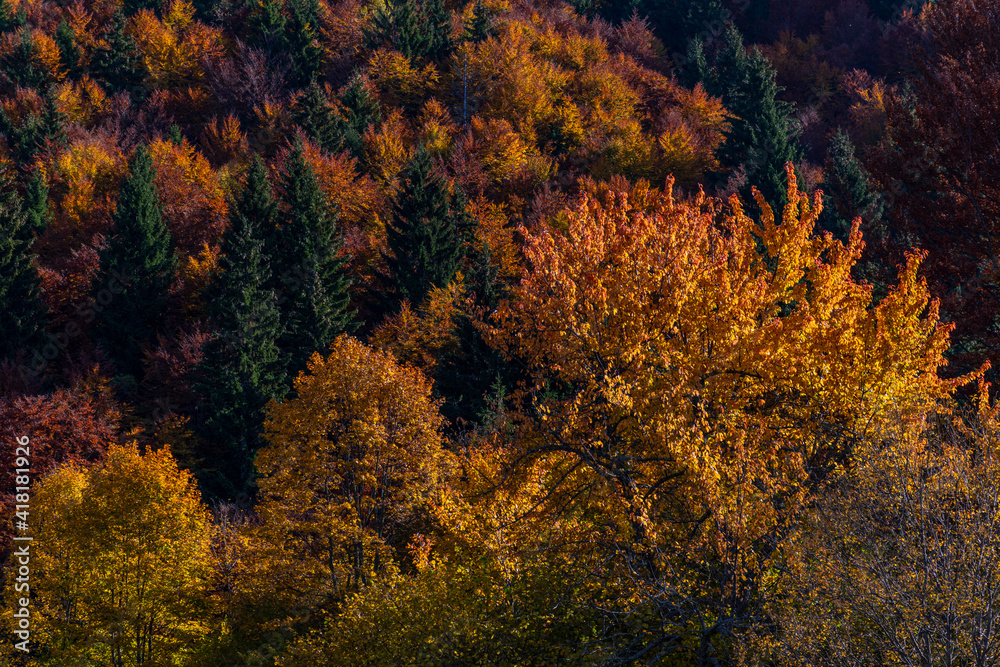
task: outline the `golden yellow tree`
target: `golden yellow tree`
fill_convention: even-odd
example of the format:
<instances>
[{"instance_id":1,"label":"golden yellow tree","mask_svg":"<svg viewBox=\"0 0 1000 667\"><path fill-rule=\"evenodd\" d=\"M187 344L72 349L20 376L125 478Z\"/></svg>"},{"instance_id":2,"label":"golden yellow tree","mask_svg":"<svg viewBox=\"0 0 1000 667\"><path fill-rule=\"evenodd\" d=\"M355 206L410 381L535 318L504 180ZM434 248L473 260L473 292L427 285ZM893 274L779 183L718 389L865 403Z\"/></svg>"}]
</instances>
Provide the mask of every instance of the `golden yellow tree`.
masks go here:
<instances>
[{"instance_id":1,"label":"golden yellow tree","mask_svg":"<svg viewBox=\"0 0 1000 667\"><path fill-rule=\"evenodd\" d=\"M31 586L33 621L32 651L47 665L102 664L124 667L174 664L208 630L203 621L204 588L209 572L210 519L189 473L179 470L168 448L141 455L133 445L111 447L104 462L90 468L64 467L42 481L32 497L30 525L32 529Z\"/></svg>"},{"instance_id":2,"label":"golden yellow tree","mask_svg":"<svg viewBox=\"0 0 1000 667\"><path fill-rule=\"evenodd\" d=\"M994 665L1000 663L1000 640L994 627L1000 601L1000 469L998 406L989 407L982 391L979 414L946 409L925 424L883 430L866 445L867 452L818 503L818 510L800 525L794 536L797 547L787 560L789 574L782 586L782 604L774 609L781 630L778 652L784 664L843 665L859 664L924 665Z\"/></svg>"},{"instance_id":3,"label":"golden yellow tree","mask_svg":"<svg viewBox=\"0 0 1000 667\"><path fill-rule=\"evenodd\" d=\"M870 286L853 281L850 270L864 246L856 226L847 245L813 231L821 203L799 192L789 166L788 204L779 222L760 197L761 221L748 217L735 197L726 206L701 196L689 202L653 198L641 209L614 192L583 200L569 213L566 233L549 230L526 234L528 268L510 300L500 307L495 341L530 369L532 381L514 397L521 414L510 457L515 479L547 485L539 513L552 525L586 516L591 525L586 541L610 557L603 573L608 590L624 590L623 605L643 630L618 634L620 655L689 655L694 663L706 664L740 626L754 618L773 578L773 559L792 522L813 492L850 462L855 445L901 406L903 420L916 417L963 380L944 381L936 375L948 343L948 328L938 322L936 306L916 274L921 256L911 255L896 287L874 308Z\"/></svg>"},{"instance_id":4,"label":"golden yellow tree","mask_svg":"<svg viewBox=\"0 0 1000 667\"><path fill-rule=\"evenodd\" d=\"M398 364L390 354L371 349L353 338L342 336L333 343L328 358L315 353L308 368L295 382L296 398L272 406L264 428L269 444L258 453L261 528L257 536L273 577L258 594L286 604L288 615L305 614L368 584L383 569L390 568L412 534L419 531L427 503L445 473L448 458L442 447L442 420L428 380L417 370Z\"/></svg>"}]
</instances>

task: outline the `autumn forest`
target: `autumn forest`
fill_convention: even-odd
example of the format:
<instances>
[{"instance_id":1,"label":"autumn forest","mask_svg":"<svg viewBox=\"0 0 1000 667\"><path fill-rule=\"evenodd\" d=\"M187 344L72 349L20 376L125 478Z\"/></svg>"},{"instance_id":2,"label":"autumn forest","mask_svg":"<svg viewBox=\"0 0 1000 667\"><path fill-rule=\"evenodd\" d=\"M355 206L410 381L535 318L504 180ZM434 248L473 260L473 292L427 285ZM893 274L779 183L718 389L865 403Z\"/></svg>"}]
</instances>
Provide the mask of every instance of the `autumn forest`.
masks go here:
<instances>
[{"instance_id":1,"label":"autumn forest","mask_svg":"<svg viewBox=\"0 0 1000 667\"><path fill-rule=\"evenodd\" d=\"M994 385L1000 366L1000 9L989 0L0 0L0 665L63 667L413 666L1000 667L1000 410Z\"/></svg>"}]
</instances>

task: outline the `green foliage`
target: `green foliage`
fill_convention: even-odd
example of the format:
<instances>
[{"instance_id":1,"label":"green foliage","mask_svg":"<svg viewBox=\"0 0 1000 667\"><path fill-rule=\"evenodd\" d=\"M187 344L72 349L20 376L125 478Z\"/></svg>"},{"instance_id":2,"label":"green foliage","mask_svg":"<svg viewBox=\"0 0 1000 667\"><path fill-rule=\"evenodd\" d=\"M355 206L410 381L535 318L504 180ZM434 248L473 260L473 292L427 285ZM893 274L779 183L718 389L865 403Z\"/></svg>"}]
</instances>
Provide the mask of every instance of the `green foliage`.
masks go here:
<instances>
[{"instance_id":1,"label":"green foliage","mask_svg":"<svg viewBox=\"0 0 1000 667\"><path fill-rule=\"evenodd\" d=\"M291 376L303 369L314 351L324 351L339 334L351 331L355 328L348 290L350 283L345 271L346 258L342 254L342 241L335 227L336 215L320 189L313 169L306 161L301 143L297 142L287 160L285 177L282 182L283 208L279 216L279 224L267 241L272 257L272 285L279 296L284 331L279 344L288 357L288 369Z\"/></svg>"},{"instance_id":2,"label":"green foliage","mask_svg":"<svg viewBox=\"0 0 1000 667\"><path fill-rule=\"evenodd\" d=\"M286 18L282 10L282 4L280 0L263 0L251 4L252 8L248 21L251 42L272 50L277 50L282 48L284 41Z\"/></svg>"},{"instance_id":3,"label":"green foliage","mask_svg":"<svg viewBox=\"0 0 1000 667\"><path fill-rule=\"evenodd\" d=\"M141 10L156 10L160 8L161 4L160 0L123 0L122 4L122 8L126 15L130 16Z\"/></svg>"},{"instance_id":4,"label":"green foliage","mask_svg":"<svg viewBox=\"0 0 1000 667\"><path fill-rule=\"evenodd\" d=\"M96 337L117 364L119 372L139 376L141 372L141 355L143 346L162 330L169 287L173 279L176 260L171 244L170 234L162 218L162 210L153 181L155 173L151 157L145 146L138 146L129 163L130 173L121 186L110 237L100 254L100 268L94 284L95 301L102 305L108 299L100 293L106 289L111 296L111 302L97 314Z\"/></svg>"},{"instance_id":5,"label":"green foliage","mask_svg":"<svg viewBox=\"0 0 1000 667\"><path fill-rule=\"evenodd\" d=\"M40 296L39 278L30 250L33 242L31 220L24 210L9 175L3 173L0 177L0 332L0 359L13 358L18 352L37 342L42 331L45 312Z\"/></svg>"},{"instance_id":6,"label":"green foliage","mask_svg":"<svg viewBox=\"0 0 1000 667\"><path fill-rule=\"evenodd\" d=\"M388 0L383 8L379 9L372 18L372 24L366 35L367 44L373 48L386 45L400 52L413 61L427 59L435 61L445 58L452 49L450 16L442 0Z\"/></svg>"},{"instance_id":7,"label":"green foliage","mask_svg":"<svg viewBox=\"0 0 1000 667\"><path fill-rule=\"evenodd\" d=\"M360 149L360 138L356 129L348 125L344 118L330 105L321 86L314 81L292 109L292 119L305 130L310 139L323 149L332 153L337 152L345 148Z\"/></svg>"},{"instance_id":8,"label":"green foliage","mask_svg":"<svg viewBox=\"0 0 1000 667\"><path fill-rule=\"evenodd\" d=\"M210 313L216 336L205 346L205 356L199 370L198 392L205 398L202 408L205 416L202 434L209 445L203 458L200 475L203 487L212 495L232 498L246 493L252 488L254 455L262 443L260 436L264 408L271 399L282 399L286 390L284 370L277 343L281 331L277 298L270 286L271 271L263 246L263 232L275 224L277 209L263 161L257 156L251 164L245 185L231 208L229 227L223 240L218 277L210 292Z\"/></svg>"},{"instance_id":9,"label":"green foliage","mask_svg":"<svg viewBox=\"0 0 1000 667\"><path fill-rule=\"evenodd\" d=\"M137 45L134 39L125 33L126 16L119 10L113 16L104 35L107 45L96 50L92 58L91 69L110 92L127 92L134 94L140 91L145 74Z\"/></svg>"},{"instance_id":10,"label":"green foliage","mask_svg":"<svg viewBox=\"0 0 1000 667\"><path fill-rule=\"evenodd\" d=\"M292 65L290 76L290 84L296 88L306 87L319 76L323 61L323 52L318 43L319 31L320 8L318 0L290 0L288 7L289 16L285 26L285 47L291 59Z\"/></svg>"},{"instance_id":11,"label":"green foliage","mask_svg":"<svg viewBox=\"0 0 1000 667\"><path fill-rule=\"evenodd\" d=\"M476 0L473 10L473 18L465 28L464 39L475 42L480 42L485 40L492 36L495 32L494 24L496 20L496 16L494 12L485 6L482 0Z\"/></svg>"},{"instance_id":12,"label":"green foliage","mask_svg":"<svg viewBox=\"0 0 1000 667\"><path fill-rule=\"evenodd\" d=\"M786 201L785 163L798 161L801 156L796 130L789 117L793 106L776 98L781 89L775 82L776 73L765 56L756 47L748 53L739 31L729 23L713 63L703 81L709 93L721 97L730 113L731 129L727 132L725 143L719 151L719 159L723 167L734 170L742 166L745 171L746 183L742 194L749 200L750 184L755 185L772 205L783 206Z\"/></svg>"},{"instance_id":13,"label":"green foliage","mask_svg":"<svg viewBox=\"0 0 1000 667\"><path fill-rule=\"evenodd\" d=\"M381 109L377 99L370 92L360 76L354 76L341 95L341 103L345 109L344 147L350 150L353 155L359 159L363 158L363 144L361 138L369 126L378 126L382 119Z\"/></svg>"},{"instance_id":14,"label":"green foliage","mask_svg":"<svg viewBox=\"0 0 1000 667\"><path fill-rule=\"evenodd\" d=\"M45 83L47 76L46 72L37 67L36 50L30 30L22 27L18 45L13 51L5 56L2 63L3 70L10 79L18 85L27 88L39 88Z\"/></svg>"},{"instance_id":15,"label":"green foliage","mask_svg":"<svg viewBox=\"0 0 1000 667\"><path fill-rule=\"evenodd\" d=\"M385 258L389 269L388 278L398 298L418 306L433 287L444 287L453 279L465 257L465 245L473 224L461 194L452 194L448 183L434 171L429 153L421 146L404 174L405 184L393 209L393 216L386 228L389 253Z\"/></svg>"},{"instance_id":16,"label":"green foliage","mask_svg":"<svg viewBox=\"0 0 1000 667\"><path fill-rule=\"evenodd\" d=\"M24 9L15 12L11 5L10 0L0 0L0 33L10 32L25 25L26 21L26 15Z\"/></svg>"},{"instance_id":17,"label":"green foliage","mask_svg":"<svg viewBox=\"0 0 1000 667\"><path fill-rule=\"evenodd\" d=\"M64 19L60 23L53 38L60 52L60 60L67 68L72 75L78 73L81 53L76 41L75 31Z\"/></svg>"},{"instance_id":18,"label":"green foliage","mask_svg":"<svg viewBox=\"0 0 1000 667\"><path fill-rule=\"evenodd\" d=\"M848 135L839 128L833 138L829 149L825 172L824 197L824 209L819 222L842 241L846 240L854 219L860 217L868 230L877 227L881 222L884 209L884 204L880 195L873 190L868 174L856 156L854 147Z\"/></svg>"},{"instance_id":19,"label":"green foliage","mask_svg":"<svg viewBox=\"0 0 1000 667\"><path fill-rule=\"evenodd\" d=\"M66 143L63 114L59 112L51 92L47 92L42 114L29 114L20 125L13 124L8 116L0 108L0 133L6 136L16 161L23 166L29 165L36 155L50 146L60 146Z\"/></svg>"},{"instance_id":20,"label":"green foliage","mask_svg":"<svg viewBox=\"0 0 1000 667\"><path fill-rule=\"evenodd\" d=\"M41 170L36 170L28 180L25 189L25 209L28 220L28 229L38 233L43 232L54 219L48 203L49 188L45 177Z\"/></svg>"}]
</instances>

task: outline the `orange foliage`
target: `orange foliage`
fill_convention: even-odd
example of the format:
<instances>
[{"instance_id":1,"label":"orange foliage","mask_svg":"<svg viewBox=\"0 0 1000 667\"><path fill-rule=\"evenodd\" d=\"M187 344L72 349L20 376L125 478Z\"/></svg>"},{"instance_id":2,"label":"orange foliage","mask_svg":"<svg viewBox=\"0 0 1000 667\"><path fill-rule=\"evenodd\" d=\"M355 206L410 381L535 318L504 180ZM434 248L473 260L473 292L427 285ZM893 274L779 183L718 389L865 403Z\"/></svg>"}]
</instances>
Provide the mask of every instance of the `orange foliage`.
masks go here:
<instances>
[{"instance_id":1,"label":"orange foliage","mask_svg":"<svg viewBox=\"0 0 1000 667\"><path fill-rule=\"evenodd\" d=\"M363 137L366 153L368 171L385 184L394 187L397 177L411 158L410 132L401 112L395 109L376 131L373 124L368 127Z\"/></svg>"},{"instance_id":2,"label":"orange foliage","mask_svg":"<svg viewBox=\"0 0 1000 667\"><path fill-rule=\"evenodd\" d=\"M368 69L371 82L382 104L391 107L416 108L424 99L434 94L440 77L434 65L429 63L422 69L414 68L409 58L398 52L379 49L369 58Z\"/></svg>"},{"instance_id":3,"label":"orange foliage","mask_svg":"<svg viewBox=\"0 0 1000 667\"><path fill-rule=\"evenodd\" d=\"M220 121L217 117L213 117L205 127L199 141L207 157L218 166L235 160L241 159L249 152L249 146L246 135L241 129L239 121L235 116L229 115Z\"/></svg>"},{"instance_id":4,"label":"orange foliage","mask_svg":"<svg viewBox=\"0 0 1000 667\"><path fill-rule=\"evenodd\" d=\"M223 54L221 31L194 20L194 7L186 0L174 0L165 8L162 21L150 10L141 10L130 21L129 32L136 41L149 73L149 86L161 89L196 86L200 84L204 75L203 62L207 59L220 58Z\"/></svg>"},{"instance_id":5,"label":"orange foliage","mask_svg":"<svg viewBox=\"0 0 1000 667\"><path fill-rule=\"evenodd\" d=\"M107 96L102 87L85 74L78 80L68 81L61 84L55 89L56 104L59 111L65 115L67 121L78 123L86 127L92 126L105 111Z\"/></svg>"},{"instance_id":6,"label":"orange foliage","mask_svg":"<svg viewBox=\"0 0 1000 667\"><path fill-rule=\"evenodd\" d=\"M216 245L225 227L228 208L224 191L218 175L200 153L185 140L180 146L170 141L156 140L150 144L150 151L156 171L154 183L163 206L164 216L178 253L183 258L199 254L205 245Z\"/></svg>"},{"instance_id":7,"label":"orange foliage","mask_svg":"<svg viewBox=\"0 0 1000 667\"><path fill-rule=\"evenodd\" d=\"M6 445L0 449L0 462L9 470L14 469L14 443L17 438L26 436L29 440L32 479L36 481L63 464L94 462L100 459L109 447L116 442L121 415L106 381L95 374L73 389L58 389L53 394L45 395L0 398L0 438ZM11 517L15 483L12 475L5 475L0 482L0 506ZM11 535L10 523L6 522L0 536L0 549L5 551Z\"/></svg>"},{"instance_id":8,"label":"orange foliage","mask_svg":"<svg viewBox=\"0 0 1000 667\"><path fill-rule=\"evenodd\" d=\"M589 534L587 544L609 539L616 567L632 568L637 605L651 595L670 605L671 595L660 598L664 585L709 595L698 568L712 568L714 581L739 596L766 576L771 549L758 550L798 513L819 485L849 465L854 442L893 420L919 420L933 404L970 378L943 381L936 372L944 365L950 327L941 323L925 284L916 278L921 256L912 255L895 289L873 309L871 286L854 282L850 273L862 250L861 237L856 225L847 246L814 230L820 206L798 190L789 165L788 205L779 221L761 199L761 223L745 215L736 197L729 202L730 214L703 196L689 202L675 201L668 191L638 209L623 195L586 196L569 212L567 232L527 232L525 277L499 312L496 342L528 365L533 379L516 398L524 407L513 442L514 478L533 485L541 474L548 489L538 509L549 527L584 513L613 534ZM657 562L661 578L644 579L641 563ZM678 551L693 557L694 571L679 569Z\"/></svg>"}]
</instances>

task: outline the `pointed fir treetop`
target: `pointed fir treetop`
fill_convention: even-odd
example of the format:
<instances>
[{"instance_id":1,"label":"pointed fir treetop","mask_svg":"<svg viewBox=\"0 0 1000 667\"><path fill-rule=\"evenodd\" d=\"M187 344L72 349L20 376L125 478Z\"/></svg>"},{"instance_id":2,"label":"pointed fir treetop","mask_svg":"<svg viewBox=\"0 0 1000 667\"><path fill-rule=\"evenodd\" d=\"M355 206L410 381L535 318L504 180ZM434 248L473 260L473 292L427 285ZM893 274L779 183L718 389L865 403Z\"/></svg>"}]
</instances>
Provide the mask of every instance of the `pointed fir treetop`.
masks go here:
<instances>
[{"instance_id":1,"label":"pointed fir treetop","mask_svg":"<svg viewBox=\"0 0 1000 667\"><path fill-rule=\"evenodd\" d=\"M854 219L859 216L868 225L879 224L885 207L881 197L872 187L867 173L855 155L855 149L849 137L842 129L838 128L829 148L824 177L824 208L820 218L820 223L842 241L847 239Z\"/></svg>"},{"instance_id":2,"label":"pointed fir treetop","mask_svg":"<svg viewBox=\"0 0 1000 667\"><path fill-rule=\"evenodd\" d=\"M102 80L106 88L112 92L124 91L131 93L138 92L145 76L145 70L138 47L134 39L125 32L127 19L124 13L120 10L113 15L103 36L108 45L95 50L91 68Z\"/></svg>"},{"instance_id":3,"label":"pointed fir treetop","mask_svg":"<svg viewBox=\"0 0 1000 667\"><path fill-rule=\"evenodd\" d=\"M349 280L346 270L347 258L341 254L342 239L335 229L336 215L319 186L315 173L306 160L301 140L296 140L286 162L286 173L282 183L283 196L278 228L268 243L272 256L274 275L272 282L279 293L285 333L282 339L282 349L289 354L289 374L293 375L304 367L312 352L324 350L337 335L354 330L354 311L350 311Z\"/></svg>"},{"instance_id":4,"label":"pointed fir treetop","mask_svg":"<svg viewBox=\"0 0 1000 667\"><path fill-rule=\"evenodd\" d=\"M5 171L0 174L0 332L0 359L13 359L19 351L26 351L26 347L37 342L44 325L45 308L41 300L40 280L30 252L33 237L29 219L16 192L11 176Z\"/></svg>"},{"instance_id":5,"label":"pointed fir treetop","mask_svg":"<svg viewBox=\"0 0 1000 667\"><path fill-rule=\"evenodd\" d=\"M473 10L472 18L465 27L463 39L474 42L480 42L484 41L493 35L495 31L494 24L496 17L495 13L488 8L482 0L476 0Z\"/></svg>"},{"instance_id":6,"label":"pointed fir treetop","mask_svg":"<svg viewBox=\"0 0 1000 667\"><path fill-rule=\"evenodd\" d=\"M285 25L285 45L292 62L292 70L290 76L292 87L302 88L307 86L318 77L321 72L324 54L318 42L320 14L320 6L318 0L288 0L288 19Z\"/></svg>"},{"instance_id":7,"label":"pointed fir treetop","mask_svg":"<svg viewBox=\"0 0 1000 667\"><path fill-rule=\"evenodd\" d=\"M466 242L474 223L468 213L464 196L460 191L454 194L445 179L435 171L430 154L421 145L403 175L404 185L393 208L393 215L386 228L389 253L385 256L389 267L388 279L398 296L416 307L433 287L444 287L453 279L465 257Z\"/></svg>"},{"instance_id":8,"label":"pointed fir treetop","mask_svg":"<svg viewBox=\"0 0 1000 667\"><path fill-rule=\"evenodd\" d=\"M79 68L81 53L77 44L75 30L63 19L60 23L55 33L54 38L60 53L60 59L62 63L72 75L78 74Z\"/></svg>"},{"instance_id":9,"label":"pointed fir treetop","mask_svg":"<svg viewBox=\"0 0 1000 667\"><path fill-rule=\"evenodd\" d=\"M309 138L324 150L333 153L341 150L345 146L347 134L353 130L329 102L323 88L315 80L309 87L304 95L299 98L292 110L292 119L305 131Z\"/></svg>"},{"instance_id":10,"label":"pointed fir treetop","mask_svg":"<svg viewBox=\"0 0 1000 667\"><path fill-rule=\"evenodd\" d=\"M388 0L383 8L378 9L372 19L371 26L366 33L366 42L372 49L387 44L404 55L412 61L427 59L434 61L440 60L448 55L452 49L451 32L451 17L442 0Z\"/></svg>"},{"instance_id":11,"label":"pointed fir treetop","mask_svg":"<svg viewBox=\"0 0 1000 667\"><path fill-rule=\"evenodd\" d=\"M32 174L26 185L25 206L28 219L28 228L40 234L50 224L53 219L48 200L49 188L45 177L42 171L36 169Z\"/></svg>"}]
</instances>

